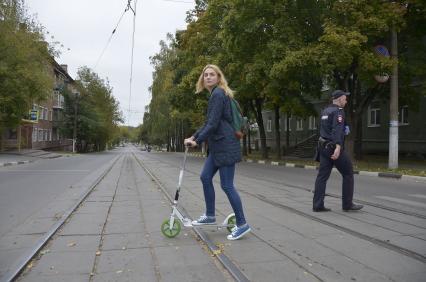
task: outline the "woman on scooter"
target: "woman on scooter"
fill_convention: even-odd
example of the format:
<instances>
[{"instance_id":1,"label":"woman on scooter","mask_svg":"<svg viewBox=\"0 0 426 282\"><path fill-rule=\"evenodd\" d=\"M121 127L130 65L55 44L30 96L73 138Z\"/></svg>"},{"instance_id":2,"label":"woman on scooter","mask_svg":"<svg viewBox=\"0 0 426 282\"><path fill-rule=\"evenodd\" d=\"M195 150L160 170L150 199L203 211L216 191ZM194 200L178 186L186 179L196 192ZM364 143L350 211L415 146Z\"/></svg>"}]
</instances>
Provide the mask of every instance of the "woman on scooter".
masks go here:
<instances>
[{"instance_id":1,"label":"woman on scooter","mask_svg":"<svg viewBox=\"0 0 426 282\"><path fill-rule=\"evenodd\" d=\"M207 141L209 152L200 177L203 187L206 206L206 212L199 219L192 222L193 225L203 225L216 224L215 211L215 193L213 183L213 177L219 169L221 187L226 194L229 200L236 217L236 225L231 234L226 237L230 240L235 240L239 239L246 234L251 231L250 227L246 222L240 197L234 186L235 163L241 161L241 154L240 141L236 138L234 129L232 125L231 99L233 96L233 92L229 87L225 78L219 67L215 65L206 65L203 70L196 85L196 92L199 93L205 89L209 91L210 97L208 103L206 123L190 137L184 140L184 144L191 147L200 146L202 142Z\"/></svg>"}]
</instances>

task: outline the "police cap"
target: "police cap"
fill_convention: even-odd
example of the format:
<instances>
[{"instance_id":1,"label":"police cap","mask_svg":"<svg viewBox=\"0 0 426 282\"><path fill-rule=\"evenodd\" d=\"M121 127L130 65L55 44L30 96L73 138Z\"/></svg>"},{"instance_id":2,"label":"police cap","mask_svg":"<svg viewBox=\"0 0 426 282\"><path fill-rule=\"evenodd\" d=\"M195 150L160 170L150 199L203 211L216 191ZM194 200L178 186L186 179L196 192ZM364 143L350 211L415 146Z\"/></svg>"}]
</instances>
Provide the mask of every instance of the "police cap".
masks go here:
<instances>
[{"instance_id":1,"label":"police cap","mask_svg":"<svg viewBox=\"0 0 426 282\"><path fill-rule=\"evenodd\" d=\"M350 92L345 92L341 90L336 90L332 92L331 95L331 96L333 100L336 99L337 99L342 96L345 95L347 96L350 95Z\"/></svg>"}]
</instances>

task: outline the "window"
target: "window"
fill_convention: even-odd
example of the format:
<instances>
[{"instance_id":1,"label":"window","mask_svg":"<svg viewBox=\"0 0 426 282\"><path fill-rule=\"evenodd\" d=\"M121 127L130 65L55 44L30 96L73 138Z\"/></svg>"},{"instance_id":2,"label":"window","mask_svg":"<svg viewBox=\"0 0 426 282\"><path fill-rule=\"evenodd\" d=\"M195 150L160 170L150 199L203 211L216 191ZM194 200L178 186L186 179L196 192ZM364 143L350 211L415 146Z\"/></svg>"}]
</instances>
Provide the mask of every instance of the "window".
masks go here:
<instances>
[{"instance_id":1,"label":"window","mask_svg":"<svg viewBox=\"0 0 426 282\"><path fill-rule=\"evenodd\" d=\"M36 127L34 127L32 133L32 140L33 142L37 142L38 139L37 138L38 128Z\"/></svg>"},{"instance_id":2,"label":"window","mask_svg":"<svg viewBox=\"0 0 426 282\"><path fill-rule=\"evenodd\" d=\"M368 122L368 126L371 127L379 127L380 125L380 108L370 108L369 111Z\"/></svg>"},{"instance_id":3,"label":"window","mask_svg":"<svg viewBox=\"0 0 426 282\"><path fill-rule=\"evenodd\" d=\"M8 139L17 139L17 129L9 129L8 132Z\"/></svg>"},{"instance_id":4,"label":"window","mask_svg":"<svg viewBox=\"0 0 426 282\"><path fill-rule=\"evenodd\" d=\"M298 131L302 131L303 129L303 119L301 118L297 118L296 123L296 130Z\"/></svg>"},{"instance_id":5,"label":"window","mask_svg":"<svg viewBox=\"0 0 426 282\"><path fill-rule=\"evenodd\" d=\"M316 120L316 116L310 116L309 119L309 129L311 130L315 130L317 129Z\"/></svg>"},{"instance_id":6,"label":"window","mask_svg":"<svg viewBox=\"0 0 426 282\"><path fill-rule=\"evenodd\" d=\"M46 108L39 106L39 119L42 120L47 120Z\"/></svg>"},{"instance_id":7,"label":"window","mask_svg":"<svg viewBox=\"0 0 426 282\"><path fill-rule=\"evenodd\" d=\"M38 129L38 135L37 140L39 141L43 141L43 129Z\"/></svg>"},{"instance_id":8,"label":"window","mask_svg":"<svg viewBox=\"0 0 426 282\"><path fill-rule=\"evenodd\" d=\"M284 120L284 131L291 131L291 127L292 115L290 115L289 120L289 130L287 127L287 115L285 115Z\"/></svg>"},{"instance_id":9,"label":"window","mask_svg":"<svg viewBox=\"0 0 426 282\"><path fill-rule=\"evenodd\" d=\"M400 109L398 117L399 121L399 125L407 125L409 124L408 117L408 106L404 106Z\"/></svg>"},{"instance_id":10,"label":"window","mask_svg":"<svg viewBox=\"0 0 426 282\"><path fill-rule=\"evenodd\" d=\"M267 122L267 132L271 132L272 130L272 120L270 117Z\"/></svg>"}]
</instances>

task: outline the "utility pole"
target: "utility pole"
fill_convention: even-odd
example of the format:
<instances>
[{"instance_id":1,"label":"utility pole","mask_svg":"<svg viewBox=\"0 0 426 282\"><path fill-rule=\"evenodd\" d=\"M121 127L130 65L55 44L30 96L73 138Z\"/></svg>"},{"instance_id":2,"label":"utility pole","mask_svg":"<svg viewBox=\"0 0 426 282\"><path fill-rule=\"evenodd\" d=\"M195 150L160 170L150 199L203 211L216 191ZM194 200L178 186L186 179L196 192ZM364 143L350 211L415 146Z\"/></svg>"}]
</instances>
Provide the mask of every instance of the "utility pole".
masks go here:
<instances>
[{"instance_id":1,"label":"utility pole","mask_svg":"<svg viewBox=\"0 0 426 282\"><path fill-rule=\"evenodd\" d=\"M389 157L388 168L393 169L398 168L398 131L398 125L399 127L398 118L398 63L396 63L393 68L391 77L390 94L390 113L389 136ZM396 60L398 59L397 40L397 33L394 27L391 32L391 57Z\"/></svg>"},{"instance_id":2,"label":"utility pole","mask_svg":"<svg viewBox=\"0 0 426 282\"><path fill-rule=\"evenodd\" d=\"M79 93L77 92L75 93L74 106L74 118L73 135L73 153L77 152L76 151L76 147L77 133L77 119L78 101Z\"/></svg>"}]
</instances>

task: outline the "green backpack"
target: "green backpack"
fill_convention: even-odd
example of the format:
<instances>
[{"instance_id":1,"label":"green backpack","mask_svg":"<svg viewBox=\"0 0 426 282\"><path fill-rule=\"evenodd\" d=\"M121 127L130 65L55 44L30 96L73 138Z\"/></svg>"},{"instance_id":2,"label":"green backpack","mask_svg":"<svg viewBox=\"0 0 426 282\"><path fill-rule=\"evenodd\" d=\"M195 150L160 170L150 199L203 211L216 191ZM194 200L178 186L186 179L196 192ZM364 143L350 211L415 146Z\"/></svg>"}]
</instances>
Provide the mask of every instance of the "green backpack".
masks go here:
<instances>
[{"instance_id":1,"label":"green backpack","mask_svg":"<svg viewBox=\"0 0 426 282\"><path fill-rule=\"evenodd\" d=\"M238 139L242 139L245 134L247 134L248 128L248 124L247 119L248 118L243 116L241 109L238 103L234 98L230 98L231 103L232 121L232 125L235 131L235 135Z\"/></svg>"}]
</instances>

